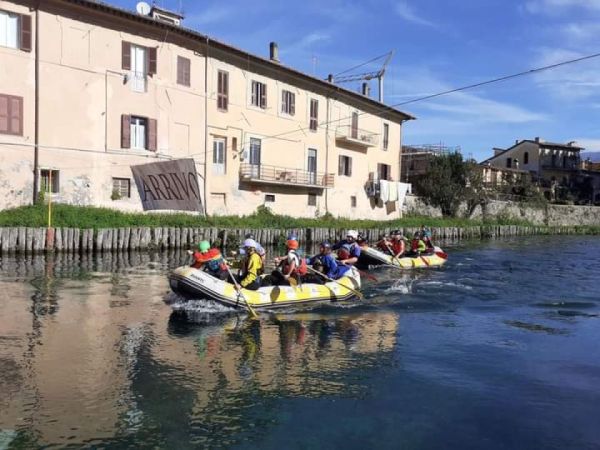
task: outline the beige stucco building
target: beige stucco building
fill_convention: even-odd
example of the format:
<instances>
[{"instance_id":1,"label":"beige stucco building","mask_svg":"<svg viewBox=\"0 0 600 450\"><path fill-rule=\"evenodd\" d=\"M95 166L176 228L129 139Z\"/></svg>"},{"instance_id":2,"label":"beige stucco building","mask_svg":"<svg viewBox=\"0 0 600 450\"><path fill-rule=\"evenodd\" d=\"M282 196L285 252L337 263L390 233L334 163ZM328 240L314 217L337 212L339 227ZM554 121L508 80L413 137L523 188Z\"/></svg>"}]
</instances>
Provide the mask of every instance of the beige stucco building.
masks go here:
<instances>
[{"instance_id":1,"label":"beige stucco building","mask_svg":"<svg viewBox=\"0 0 600 450\"><path fill-rule=\"evenodd\" d=\"M37 147L39 186L59 202L103 206L127 210L141 210L141 206L129 166L160 160L194 157L207 214L250 214L260 205L267 205L276 213L310 217L328 212L334 215L367 218L395 218L401 214L396 204L384 204L366 195L365 185L371 177L399 181L402 123L413 118L366 96L291 69L277 60L277 48L271 48L270 58L260 58L177 25L178 16L166 16L158 9L145 16L88 0L0 1L0 208L29 204L34 198Z\"/></svg>"}]
</instances>

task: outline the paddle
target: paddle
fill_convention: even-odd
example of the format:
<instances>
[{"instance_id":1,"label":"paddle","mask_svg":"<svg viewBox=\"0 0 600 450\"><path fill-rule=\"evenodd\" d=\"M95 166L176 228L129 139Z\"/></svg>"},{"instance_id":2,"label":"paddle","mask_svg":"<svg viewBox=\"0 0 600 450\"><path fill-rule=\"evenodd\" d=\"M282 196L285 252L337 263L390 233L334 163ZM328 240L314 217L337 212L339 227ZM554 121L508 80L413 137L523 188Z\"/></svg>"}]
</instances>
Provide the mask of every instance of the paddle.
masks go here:
<instances>
[{"instance_id":1,"label":"paddle","mask_svg":"<svg viewBox=\"0 0 600 450\"><path fill-rule=\"evenodd\" d=\"M364 300L364 295L360 292L354 289L344 285L341 283L331 278L330 278L321 272L318 271L310 267L307 267L308 270L322 277L326 280L332 282L333 282L349 290L355 294L360 300Z\"/></svg>"},{"instance_id":2,"label":"paddle","mask_svg":"<svg viewBox=\"0 0 600 450\"><path fill-rule=\"evenodd\" d=\"M367 272L357 269L359 273L363 276L372 281L376 282L380 281L374 275L370 274ZM396 266L391 266L394 267L398 267Z\"/></svg>"},{"instance_id":3,"label":"paddle","mask_svg":"<svg viewBox=\"0 0 600 450\"><path fill-rule=\"evenodd\" d=\"M227 270L231 279L232 279L233 283L236 287L237 288L238 300L239 302L239 297L241 297L249 313L252 318L258 318L258 314L255 311L250 305L247 301L241 290L242 289L235 278L228 265L226 263Z\"/></svg>"}]
</instances>

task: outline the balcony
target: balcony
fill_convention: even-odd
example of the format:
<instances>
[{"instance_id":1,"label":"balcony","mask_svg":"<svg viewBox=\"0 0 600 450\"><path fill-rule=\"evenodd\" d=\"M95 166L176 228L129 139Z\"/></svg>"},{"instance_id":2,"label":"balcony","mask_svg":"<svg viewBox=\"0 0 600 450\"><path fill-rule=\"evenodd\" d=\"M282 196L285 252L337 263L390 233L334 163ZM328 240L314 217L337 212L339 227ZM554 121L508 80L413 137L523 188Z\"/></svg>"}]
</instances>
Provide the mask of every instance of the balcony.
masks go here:
<instances>
[{"instance_id":1,"label":"balcony","mask_svg":"<svg viewBox=\"0 0 600 450\"><path fill-rule=\"evenodd\" d=\"M244 182L251 182L259 184L280 185L299 186L324 189L334 188L334 173L328 174L297 169L266 165L256 165L245 163L240 165L240 180Z\"/></svg>"},{"instance_id":2,"label":"balcony","mask_svg":"<svg viewBox=\"0 0 600 450\"><path fill-rule=\"evenodd\" d=\"M336 140L342 142L366 148L373 147L378 145L378 134L362 129L354 128L350 125L337 126L336 133Z\"/></svg>"}]
</instances>

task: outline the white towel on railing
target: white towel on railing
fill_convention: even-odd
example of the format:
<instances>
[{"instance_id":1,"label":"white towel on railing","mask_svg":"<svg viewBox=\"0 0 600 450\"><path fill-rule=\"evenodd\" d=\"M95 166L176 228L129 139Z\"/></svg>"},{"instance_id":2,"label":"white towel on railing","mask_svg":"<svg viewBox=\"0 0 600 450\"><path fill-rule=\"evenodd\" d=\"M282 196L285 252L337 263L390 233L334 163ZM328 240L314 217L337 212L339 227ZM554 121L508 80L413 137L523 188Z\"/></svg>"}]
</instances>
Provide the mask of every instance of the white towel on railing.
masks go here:
<instances>
[{"instance_id":1,"label":"white towel on railing","mask_svg":"<svg viewBox=\"0 0 600 450\"><path fill-rule=\"evenodd\" d=\"M396 183L397 192L397 196L398 206L400 210L403 206L407 192L411 192L411 185L410 183L406 183L398 182L399 183Z\"/></svg>"},{"instance_id":2,"label":"white towel on railing","mask_svg":"<svg viewBox=\"0 0 600 450\"><path fill-rule=\"evenodd\" d=\"M384 180L380 180L379 185L380 183L380 192L379 196L381 201L384 203L388 202L389 200L390 185L389 185L388 181Z\"/></svg>"}]
</instances>

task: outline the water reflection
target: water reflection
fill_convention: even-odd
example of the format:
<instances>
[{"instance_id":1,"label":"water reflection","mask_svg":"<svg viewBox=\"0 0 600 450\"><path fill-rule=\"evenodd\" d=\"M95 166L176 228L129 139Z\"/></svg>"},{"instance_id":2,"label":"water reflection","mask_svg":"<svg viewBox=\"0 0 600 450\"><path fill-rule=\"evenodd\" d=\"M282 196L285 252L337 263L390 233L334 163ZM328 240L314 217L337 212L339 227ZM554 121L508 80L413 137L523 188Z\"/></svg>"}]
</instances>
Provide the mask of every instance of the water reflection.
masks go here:
<instances>
[{"instance_id":1,"label":"water reflection","mask_svg":"<svg viewBox=\"0 0 600 450\"><path fill-rule=\"evenodd\" d=\"M232 312L208 316L196 311L173 311L162 302L168 291L165 271L188 260L185 253L172 252L164 254L127 253L98 256L47 255L43 257L2 259L0 283L0 432L17 447L81 445L120 446L133 444L162 446L175 442L215 447L249 439L257 426L267 427L278 418L273 402L279 397L316 398L326 395L361 396L367 388L363 381L365 371L392 364L399 317L393 312L325 311L315 313L265 315L257 321Z\"/></svg>"}]
</instances>

